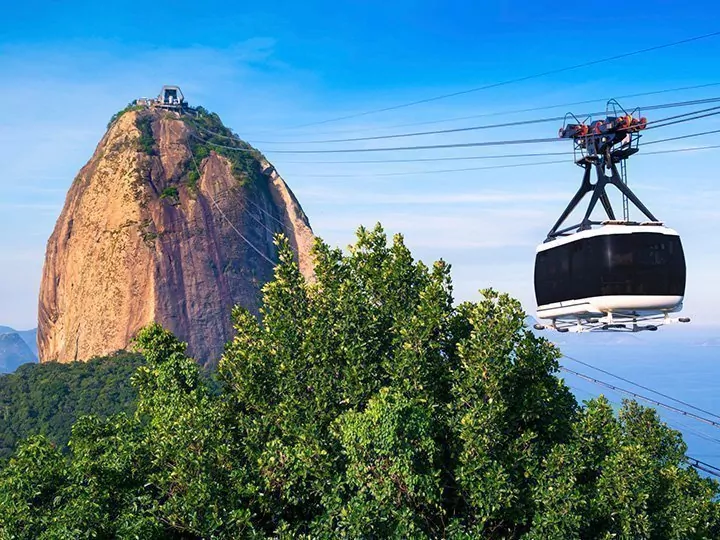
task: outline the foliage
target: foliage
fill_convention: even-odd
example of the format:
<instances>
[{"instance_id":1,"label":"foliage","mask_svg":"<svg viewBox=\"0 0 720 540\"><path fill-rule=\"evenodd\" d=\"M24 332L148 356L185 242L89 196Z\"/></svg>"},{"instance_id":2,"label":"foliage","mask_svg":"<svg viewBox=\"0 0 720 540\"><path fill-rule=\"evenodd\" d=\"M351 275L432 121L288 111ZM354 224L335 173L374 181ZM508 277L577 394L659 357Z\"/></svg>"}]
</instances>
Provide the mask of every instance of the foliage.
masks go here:
<instances>
[{"instance_id":1,"label":"foliage","mask_svg":"<svg viewBox=\"0 0 720 540\"><path fill-rule=\"evenodd\" d=\"M193 168L187 173L186 184L189 190L193 193L197 191L197 186L200 176L198 172Z\"/></svg>"},{"instance_id":2,"label":"foliage","mask_svg":"<svg viewBox=\"0 0 720 540\"><path fill-rule=\"evenodd\" d=\"M319 242L316 247L316 281L305 282L286 240L280 240L275 280L265 287L261 320L238 308L233 312L236 334L219 365L221 388L216 391L185 352L185 346L156 324L141 331L136 344L147 360L132 380L139 394L135 416L85 417L74 425L67 460L42 437L25 441L0 476L0 532L14 538L119 537L152 538L504 538L625 538L720 538L719 484L704 479L686 465L681 435L661 423L655 412L628 401L616 418L604 398L579 406L557 374L559 351L526 329L519 302L488 289L479 302L453 306L448 265L440 261L431 268L414 261L399 236L388 246L384 232L361 230L348 256Z\"/></svg>"},{"instance_id":3,"label":"foliage","mask_svg":"<svg viewBox=\"0 0 720 540\"><path fill-rule=\"evenodd\" d=\"M28 364L22 365L12 374L0 375L0 460L9 457L17 442L31 435L42 434L65 451L73 423L82 416L91 414L106 418L121 412L130 412L134 409L135 391L129 383L130 377L142 362L142 358L136 354L120 353L110 357L94 359L87 362Z\"/></svg>"},{"instance_id":4,"label":"foliage","mask_svg":"<svg viewBox=\"0 0 720 540\"><path fill-rule=\"evenodd\" d=\"M155 141L152 130L152 116L148 115L137 115L135 122L137 127L140 132L140 137L138 143L139 151L140 151L148 155L156 155L155 146Z\"/></svg>"},{"instance_id":5,"label":"foliage","mask_svg":"<svg viewBox=\"0 0 720 540\"><path fill-rule=\"evenodd\" d=\"M141 105L137 105L133 102L130 102L127 106L113 115L107 125L107 130L123 115L128 112L142 110L147 108Z\"/></svg>"},{"instance_id":6,"label":"foliage","mask_svg":"<svg viewBox=\"0 0 720 540\"><path fill-rule=\"evenodd\" d=\"M179 195L179 192L177 187L173 186L168 186L161 192L160 197L160 198L165 199L165 198L172 199L177 199Z\"/></svg>"},{"instance_id":7,"label":"foliage","mask_svg":"<svg viewBox=\"0 0 720 540\"><path fill-rule=\"evenodd\" d=\"M197 107L195 116L183 115L182 119L195 129L195 136L190 138L190 146L194 162L188 164L188 171L187 185L192 188L197 184L198 178L194 163L199 165L212 151L224 157L229 161L232 173L241 185L248 183L252 186L260 184L263 178L260 161L263 157L261 153L245 142L239 140L239 136L223 125L222 121L216 113L211 113L202 107ZM240 149L244 151L233 150L232 148Z\"/></svg>"}]
</instances>

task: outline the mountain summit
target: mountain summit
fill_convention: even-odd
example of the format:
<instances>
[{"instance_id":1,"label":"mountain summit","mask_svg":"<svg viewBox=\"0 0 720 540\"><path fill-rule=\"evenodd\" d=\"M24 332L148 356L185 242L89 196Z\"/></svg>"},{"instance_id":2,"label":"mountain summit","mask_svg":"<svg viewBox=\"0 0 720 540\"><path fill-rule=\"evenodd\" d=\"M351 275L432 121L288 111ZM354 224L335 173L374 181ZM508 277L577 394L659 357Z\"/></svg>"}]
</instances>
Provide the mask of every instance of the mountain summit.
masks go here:
<instances>
[{"instance_id":1,"label":"mountain summit","mask_svg":"<svg viewBox=\"0 0 720 540\"><path fill-rule=\"evenodd\" d=\"M302 272L309 277L313 271L309 253L314 238L309 222L296 198L271 164L259 153L224 127L218 116L201 109L165 108L140 100L114 116L90 161L83 167L70 188L63 210L48 242L40 292L38 340L40 362L85 360L126 348L139 328L156 320L189 344L189 352L204 364L218 359L232 332L230 312L238 304L257 314L260 288L271 279L277 255L273 240L275 233L284 232L295 251Z\"/></svg>"}]
</instances>

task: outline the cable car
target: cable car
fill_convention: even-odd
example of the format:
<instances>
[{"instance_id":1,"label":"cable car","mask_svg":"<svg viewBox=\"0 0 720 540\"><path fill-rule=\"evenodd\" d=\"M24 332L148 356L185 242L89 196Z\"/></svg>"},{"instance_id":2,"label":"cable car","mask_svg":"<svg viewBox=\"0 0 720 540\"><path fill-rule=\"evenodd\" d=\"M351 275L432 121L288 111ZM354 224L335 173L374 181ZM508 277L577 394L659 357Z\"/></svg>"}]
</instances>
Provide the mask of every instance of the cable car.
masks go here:
<instances>
[{"instance_id":1,"label":"cable car","mask_svg":"<svg viewBox=\"0 0 720 540\"><path fill-rule=\"evenodd\" d=\"M534 280L538 320L548 320L549 324L535 324L536 329L552 328L562 332L604 330L627 331L656 330L659 325L671 322L689 322L688 318L671 319L670 315L682 310L686 281L686 264L680 236L657 219L628 187L624 161L638 151L639 133L648 121L623 112L623 116L612 115L589 126L581 122L565 125L560 131L560 138L571 138L575 141L576 163L585 170L580 188L536 252ZM621 191L623 201L623 220L617 220L606 189L609 184ZM582 220L577 224L563 227L566 220L588 193L590 200ZM648 220L641 222L629 220L629 200ZM601 221L592 220L591 216L599 201L608 218ZM596 174L596 182L591 181L593 169Z\"/></svg>"}]
</instances>

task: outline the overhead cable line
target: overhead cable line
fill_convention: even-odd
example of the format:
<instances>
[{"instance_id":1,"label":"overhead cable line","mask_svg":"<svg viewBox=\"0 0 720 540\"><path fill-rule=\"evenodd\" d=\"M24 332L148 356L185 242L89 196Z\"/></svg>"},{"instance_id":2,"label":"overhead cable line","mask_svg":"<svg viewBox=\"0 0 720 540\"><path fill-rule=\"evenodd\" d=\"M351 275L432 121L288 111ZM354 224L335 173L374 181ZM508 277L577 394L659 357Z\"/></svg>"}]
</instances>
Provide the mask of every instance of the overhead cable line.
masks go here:
<instances>
[{"instance_id":1,"label":"overhead cable line","mask_svg":"<svg viewBox=\"0 0 720 540\"><path fill-rule=\"evenodd\" d=\"M369 160L344 160L322 161L283 161L283 164L329 165L338 164L375 164L410 163L479 160L556 156L573 156L575 153L571 151L563 152L528 153L516 154L500 154L473 156L441 157L425 158L389 159ZM720 133L720 130L713 130L704 132L670 138L651 141L641 144L644 146L681 139L717 133ZM704 146L702 147L693 147L671 150L666 150L655 152L643 152L641 155L660 153L680 152L716 148L716 146Z\"/></svg>"},{"instance_id":2,"label":"overhead cable line","mask_svg":"<svg viewBox=\"0 0 720 540\"><path fill-rule=\"evenodd\" d=\"M210 194L209 196L218 211L225 220L241 239L242 239L259 255L267 262L273 267L277 264L268 257L261 251L248 239L243 235L227 217L215 200Z\"/></svg>"},{"instance_id":3,"label":"overhead cable line","mask_svg":"<svg viewBox=\"0 0 720 540\"><path fill-rule=\"evenodd\" d=\"M673 418L672 423L668 422L669 423L685 434L685 433L689 433L693 435L706 441L711 442L716 444L720 444L720 439L710 436L697 429L690 427L687 423L681 422Z\"/></svg>"},{"instance_id":4,"label":"overhead cable line","mask_svg":"<svg viewBox=\"0 0 720 540\"><path fill-rule=\"evenodd\" d=\"M686 423L680 421L674 418L670 419L664 417L663 420L666 424L683 433L683 435L691 434L706 441L711 442L716 444L720 444L720 439L711 436L701 431L690 426ZM564 381L566 385L575 392L579 392L591 397L592 398L596 398L598 394L594 394L588 390ZM605 396L605 397L612 404L620 408L621 404Z\"/></svg>"},{"instance_id":5,"label":"overhead cable line","mask_svg":"<svg viewBox=\"0 0 720 540\"><path fill-rule=\"evenodd\" d=\"M665 142L669 142L673 141L680 140L702 136L711 134L720 133L720 129L702 132L689 134L657 140L656 140L643 143L643 146ZM649 151L644 154L650 153ZM690 150L689 148L685 150Z\"/></svg>"},{"instance_id":6,"label":"overhead cable line","mask_svg":"<svg viewBox=\"0 0 720 540\"><path fill-rule=\"evenodd\" d=\"M295 178L360 178L370 176L375 177L398 176L408 176L422 174L449 173L524 167L548 165L561 163L566 164L569 160L553 160L551 161L536 161L528 163L505 164L493 166L460 168L448 169L369 174L331 174L291 175ZM440 160L483 159L526 157L535 157L557 155L573 155L573 152L557 152L559 153L510 154L487 156L477 156L466 158L436 158ZM716 145L711 145L662 150L641 153L637 156L677 153L700 151L720 148L720 144ZM396 162L435 161L426 159L417 160L383 160L369 161L369 163L388 163ZM252 201L248 201L269 217L284 227L283 222L265 211ZM299 162L305 164L327 163L332 164L356 163L352 162ZM714 133L720 133L719 129L699 134L693 134L692 136ZM664 142L667 140L658 140L651 143ZM368 163L360 161L359 163Z\"/></svg>"},{"instance_id":7,"label":"overhead cable line","mask_svg":"<svg viewBox=\"0 0 720 540\"><path fill-rule=\"evenodd\" d=\"M249 202L253 205L260 211L275 221L282 227L284 228L285 224L280 220L279 219L268 212L255 202L248 199L247 202Z\"/></svg>"},{"instance_id":8,"label":"overhead cable line","mask_svg":"<svg viewBox=\"0 0 720 540\"><path fill-rule=\"evenodd\" d=\"M322 174L300 175L291 175L295 178L356 178L377 177L400 176L410 176L422 174L449 173L512 168L537 166L557 164L566 164L572 161L564 160L553 160L549 161L536 161L527 163L511 164L505 164L492 166L459 168L452 169L430 170L402 172L380 173L354 174ZM638 156L664 154L683 152L699 151L720 148L720 145L710 145L708 146L662 150L638 154ZM568 154L572 155L572 151Z\"/></svg>"},{"instance_id":9,"label":"overhead cable line","mask_svg":"<svg viewBox=\"0 0 720 540\"><path fill-rule=\"evenodd\" d=\"M561 370L572 374L587 381L604 387L633 397L647 402L659 407L678 413L682 415L710 425L714 427L720 428L720 423L674 406L617 386L573 370L564 366L560 366Z\"/></svg>"},{"instance_id":10,"label":"overhead cable line","mask_svg":"<svg viewBox=\"0 0 720 540\"><path fill-rule=\"evenodd\" d=\"M227 217L213 196L208 193L207 195L223 218L241 239L245 241L247 245L253 249L256 253L273 267L277 264L268 257L251 242L248 238L243 235ZM196 171L200 178L202 175L194 155L189 145L185 144L186 148L190 155Z\"/></svg>"},{"instance_id":11,"label":"overhead cable line","mask_svg":"<svg viewBox=\"0 0 720 540\"><path fill-rule=\"evenodd\" d=\"M711 149L716 149L720 148L720 145L705 145L707 146L691 147L675 149L669 149L661 151L655 151L647 152L639 155L653 155L660 154L679 153L708 150ZM720 131L720 130L717 130L716 133ZM697 136L696 134L692 136Z\"/></svg>"},{"instance_id":12,"label":"overhead cable line","mask_svg":"<svg viewBox=\"0 0 720 540\"><path fill-rule=\"evenodd\" d=\"M286 232L283 223L271 214L261 208L254 202L246 199L245 202L249 202L254 205L263 213L275 221L280 225L281 231L271 229L256 216L251 212L246 209L244 212L261 225L270 234L274 235L280 232ZM159 223L154 225L162 225L162 231L164 235L165 233L180 234L186 232L190 233L188 237L192 237L192 231L173 230L169 230L170 228L180 224L188 224L187 218L178 217L173 219L164 219ZM213 200L219 204L230 199L229 194L236 192L236 188L228 188L214 193L214 195L207 193L200 192L201 195L212 201Z\"/></svg>"},{"instance_id":13,"label":"overhead cable line","mask_svg":"<svg viewBox=\"0 0 720 540\"><path fill-rule=\"evenodd\" d=\"M565 140L555 137L546 138L515 140L447 144L398 147L374 148L357 148L341 149L319 150L273 150L267 153L284 154L315 154L338 153L376 152L385 151L395 151L418 150L439 149L472 147L493 146L558 142ZM195 138L213 146L219 147L241 152L253 152L254 150L243 149L226 145L217 144L195 136Z\"/></svg>"},{"instance_id":14,"label":"overhead cable line","mask_svg":"<svg viewBox=\"0 0 720 540\"><path fill-rule=\"evenodd\" d=\"M260 218L256 217L253 213L248 211L246 214L262 227L269 233L273 235L277 234L277 231L275 231L269 228Z\"/></svg>"},{"instance_id":15,"label":"overhead cable line","mask_svg":"<svg viewBox=\"0 0 720 540\"><path fill-rule=\"evenodd\" d=\"M471 156L445 157L423 158L390 159L368 160L345 160L323 161L283 161L283 164L306 164L310 165L321 164L378 164L430 162L447 161L481 160L490 159L522 158L531 157L560 156L570 156L575 154L571 151L565 151L563 152L528 153L516 154L502 154Z\"/></svg>"},{"instance_id":16,"label":"overhead cable line","mask_svg":"<svg viewBox=\"0 0 720 540\"><path fill-rule=\"evenodd\" d=\"M697 111L694 113L688 113L684 115L678 115L676 120L666 121L667 119L658 120L654 122L654 125L648 127L645 129L652 129L659 128L704 118L714 116L720 114L719 107L708 109L705 110L709 111L715 111L713 112L707 112L704 114L697 114L704 111ZM689 117L694 114L696 114L696 116ZM661 122L661 124L657 124Z\"/></svg>"},{"instance_id":17,"label":"overhead cable line","mask_svg":"<svg viewBox=\"0 0 720 540\"><path fill-rule=\"evenodd\" d=\"M466 132L536 124L562 121L567 117L563 115L536 119L490 124L438 130L394 134L363 137L300 141L269 141L255 140L252 144L322 144L390 139ZM720 97L713 97L704 99L636 107L632 108L646 111L682 107L720 102ZM588 117L605 114L606 110L598 112L582 113L575 115L579 117ZM232 139L233 137L222 135L200 127L201 130L221 138Z\"/></svg>"},{"instance_id":18,"label":"overhead cable line","mask_svg":"<svg viewBox=\"0 0 720 540\"><path fill-rule=\"evenodd\" d=\"M558 160L535 162L497 165L493 166L463 168L401 172L378 173L362 174L323 174L301 175L305 178L358 178L370 176L375 177L408 176L424 174L449 173L512 168L517 168L557 164L568 164L569 160ZM300 175L292 175L297 179Z\"/></svg>"},{"instance_id":19,"label":"overhead cable line","mask_svg":"<svg viewBox=\"0 0 720 540\"><path fill-rule=\"evenodd\" d=\"M674 419L670 421L664 417L663 422L674 429L681 432L685 435L689 433L711 442L720 443L720 439L713 438ZM686 455L685 462L693 468L701 470L706 473L720 478L720 468ZM576 386L566 383L568 387L577 392L581 392L592 397L596 397L591 392ZM621 405L612 400L607 400L614 405L619 406Z\"/></svg>"},{"instance_id":20,"label":"overhead cable line","mask_svg":"<svg viewBox=\"0 0 720 540\"><path fill-rule=\"evenodd\" d=\"M720 35L720 31L695 36L681 40L654 46L582 63L546 71L498 82L440 95L387 107L375 109L328 119L321 121L312 122L285 129L296 129L346 120L400 109L437 101L468 94L500 87L550 75L554 75L634 56L718 36Z\"/></svg>"},{"instance_id":21,"label":"overhead cable line","mask_svg":"<svg viewBox=\"0 0 720 540\"><path fill-rule=\"evenodd\" d=\"M633 385L644 390L648 391L675 402L679 404L693 409L704 414L712 416L720 420L720 415L700 408L693 405L643 385L635 382L606 370L595 366L591 364L564 354L563 357L577 363L625 382Z\"/></svg>"},{"instance_id":22,"label":"overhead cable line","mask_svg":"<svg viewBox=\"0 0 720 540\"><path fill-rule=\"evenodd\" d=\"M347 153L363 153L397 151L435 150L439 149L464 148L530 144L563 142L567 140L556 137L546 138L484 141L479 142L421 145L393 147L352 148L336 149L300 150L272 150L267 153L282 154L324 154ZM720 114L720 107L705 110L712 111L701 116L687 117L704 111L696 111L663 119L659 119L648 123L646 130L649 130ZM218 147L240 152L257 152L253 149L248 149L219 144L209 141L191 133L193 137L205 143ZM666 122L669 118L678 118L676 121ZM238 137L232 140L242 141ZM679 118L684 115L687 118Z\"/></svg>"},{"instance_id":23,"label":"overhead cable line","mask_svg":"<svg viewBox=\"0 0 720 540\"><path fill-rule=\"evenodd\" d=\"M716 477L720 478L720 468L714 466L689 456L686 456L686 459L690 465L707 473Z\"/></svg>"},{"instance_id":24,"label":"overhead cable line","mask_svg":"<svg viewBox=\"0 0 720 540\"><path fill-rule=\"evenodd\" d=\"M720 86L720 82L702 84L632 94L617 96L611 98L607 97L550 105L539 106L520 109L508 109L486 113L457 117L425 121L404 123L387 126L380 126L352 128L322 132L313 132L314 135L333 135L343 133L351 133L386 130L424 125L428 125L474 119L509 115L530 112L534 112L597 103L614 99L619 100L699 89L711 87ZM268 133L267 129L257 133Z\"/></svg>"}]
</instances>

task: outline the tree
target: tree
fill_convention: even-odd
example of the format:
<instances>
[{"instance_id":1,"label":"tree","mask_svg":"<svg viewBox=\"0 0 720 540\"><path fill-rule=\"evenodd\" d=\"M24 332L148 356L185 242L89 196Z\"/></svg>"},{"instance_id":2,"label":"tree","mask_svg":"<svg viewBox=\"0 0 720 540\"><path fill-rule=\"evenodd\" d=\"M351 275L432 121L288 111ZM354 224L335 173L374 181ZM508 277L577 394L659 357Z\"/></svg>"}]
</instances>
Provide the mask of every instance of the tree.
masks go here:
<instances>
[{"instance_id":1,"label":"tree","mask_svg":"<svg viewBox=\"0 0 720 540\"><path fill-rule=\"evenodd\" d=\"M87 362L28 364L19 367L15 373L0 375L0 463L10 456L15 449L17 442L33 435L43 435L65 453L73 424L82 416L91 414L103 418L123 412L130 414L134 411L136 395L129 378L143 362L141 355L126 353L117 353L111 356L91 359Z\"/></svg>"},{"instance_id":2,"label":"tree","mask_svg":"<svg viewBox=\"0 0 720 540\"><path fill-rule=\"evenodd\" d=\"M579 405L557 374L559 351L527 329L519 302L487 289L478 303L453 304L449 265L441 261L430 267L414 260L398 235L390 243L380 227L358 232L358 240L347 255L318 241L314 282L304 281L287 242L279 239L280 262L274 280L266 286L260 319L239 308L233 312L236 333L219 365L220 389L213 387L185 354L185 346L156 324L142 331L136 342L147 361L134 378L139 400L134 417L85 418L75 423L67 459L42 440L25 443L0 475L0 531L17 538L77 536L164 538L332 537L403 538L715 538L720 531L719 484L702 478L686 464L681 436L664 425L653 411L628 402L617 417L603 398ZM47 474L25 476L31 463L38 463Z\"/></svg>"}]
</instances>

